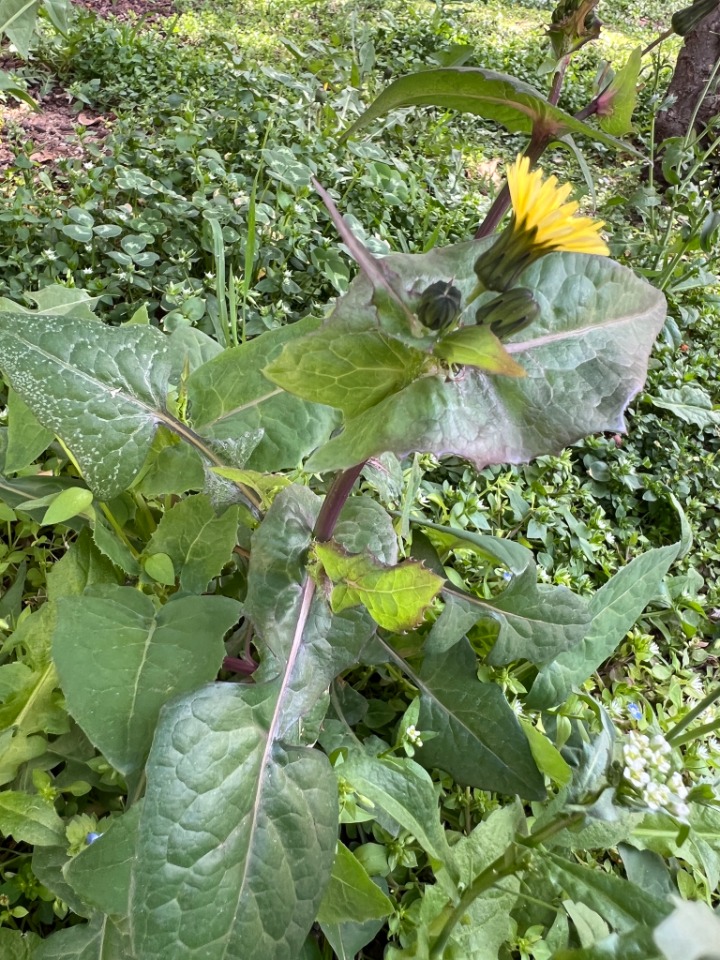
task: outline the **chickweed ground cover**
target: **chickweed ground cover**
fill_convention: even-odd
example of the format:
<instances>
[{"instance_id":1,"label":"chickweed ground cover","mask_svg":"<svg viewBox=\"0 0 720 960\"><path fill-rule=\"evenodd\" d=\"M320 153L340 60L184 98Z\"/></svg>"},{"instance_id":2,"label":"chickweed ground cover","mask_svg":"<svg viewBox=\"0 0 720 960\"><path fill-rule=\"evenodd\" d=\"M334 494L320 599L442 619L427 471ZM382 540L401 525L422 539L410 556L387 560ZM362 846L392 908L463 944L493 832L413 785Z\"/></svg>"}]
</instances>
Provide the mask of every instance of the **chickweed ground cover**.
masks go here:
<instances>
[{"instance_id":1,"label":"chickweed ground cover","mask_svg":"<svg viewBox=\"0 0 720 960\"><path fill-rule=\"evenodd\" d=\"M0 306L5 313L64 317L80 343L99 318L123 337L171 395L161 428L127 491L97 470L108 496L97 496L73 443L42 427L7 377L0 442L2 664L0 668L0 947L13 957L173 956L147 915L128 933L128 888L150 903L165 881L146 855L148 881L111 872L131 853L163 791L162 762L211 702L199 699L158 733L146 773L144 767L161 704L220 676L231 696L259 666L257 691L272 673L284 617L252 596L282 594L288 570L304 569L320 494L335 495L328 479L303 471L301 461L337 423L328 405L313 423L304 398L293 408L301 438L290 460L276 467L255 424L183 444L171 430L229 419L225 380L203 379L203 364L221 365L254 342L288 343L311 332L358 272L311 180L330 189L350 228L371 254L428 254L472 237L526 139L470 115L439 108L393 111L348 141L339 137L393 79L461 59L548 90L546 26L554 4L536 0L513 3L253 3L178 3L178 15L161 24L123 23L78 10L62 34L44 20L31 58L14 71L30 90L57 83L84 107L115 118L104 142L87 142L83 157L43 167L11 126L2 130L17 159L4 173L0 214ZM381 652L369 645L357 602L334 621L357 645L324 694L304 707L288 752L317 742L339 771L341 841L329 887L301 957L564 958L680 956L654 935L672 908L669 895L717 908L720 855L718 714L712 696L718 673L720 547L717 232L714 158L692 141L670 144L662 154L668 188L661 194L642 159L587 140L549 150L542 164L573 185L586 210L604 219L612 256L665 292L669 313L649 360L647 381L628 411L629 433L597 432L557 455L477 470L455 455L376 456L364 468L334 551L311 550L338 611L352 581L342 563L369 547L392 570L400 557L418 557L450 586L421 621L382 620ZM644 556L659 565L642 573L643 601L604 656L565 690L527 625L530 612L468 617L453 588L493 605L502 589L525 590L519 607L536 611L556 656L560 624L577 647L602 587ZM617 66L667 24L666 3L608 0L599 6L607 28L570 61L558 105L572 115L588 103L603 59ZM447 730L466 723L457 705L466 682L441 671L458 629L453 655L487 697L486 714L521 757L515 772L488 785L443 766ZM143 687L145 672L122 659L155 635L188 654L178 664L153 651L146 712L123 700L128 729L104 712L93 674L123 669ZM651 134L678 47L675 37L642 66L632 142L644 157L660 151ZM187 347L186 363L164 382L156 370L156 330ZM201 455L208 452L251 497L228 500L221 476L204 477ZM232 728L263 729L268 706L235 703ZM94 654L94 636L116 630L117 660ZM281 868L271 865L269 898L288 899ZM223 756L222 729L216 725L197 749ZM300 794L313 794L316 775L304 753ZM338 817L322 805L311 812L333 837ZM469 738L489 751L482 713ZM275 567L274 542L295 551ZM686 921L698 931L713 917Z\"/></svg>"}]
</instances>

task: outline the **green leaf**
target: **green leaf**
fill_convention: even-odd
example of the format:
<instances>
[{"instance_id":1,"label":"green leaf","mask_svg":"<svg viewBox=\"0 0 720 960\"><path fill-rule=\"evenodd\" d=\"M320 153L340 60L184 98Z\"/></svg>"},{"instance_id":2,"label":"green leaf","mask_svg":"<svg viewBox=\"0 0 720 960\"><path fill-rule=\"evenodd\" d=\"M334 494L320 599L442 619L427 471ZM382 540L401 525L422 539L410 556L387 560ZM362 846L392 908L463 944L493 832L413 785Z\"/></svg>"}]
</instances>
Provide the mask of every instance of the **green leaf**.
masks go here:
<instances>
[{"instance_id":1,"label":"green leaf","mask_svg":"<svg viewBox=\"0 0 720 960\"><path fill-rule=\"evenodd\" d=\"M597 104L597 113L601 127L605 132L615 136L623 136L632 132L632 117L637 99L637 86L642 56L642 49L638 46L630 54L625 64L616 74L606 90L600 93Z\"/></svg>"},{"instance_id":2,"label":"green leaf","mask_svg":"<svg viewBox=\"0 0 720 960\"><path fill-rule=\"evenodd\" d=\"M670 816L660 813L647 814L639 825L635 826L632 835L632 843L640 848L654 851L665 859L680 858L686 861L705 878L709 889L714 889L720 881L720 813L712 807L702 807L692 804L689 819L691 829L688 837L684 840L676 823Z\"/></svg>"},{"instance_id":3,"label":"green leaf","mask_svg":"<svg viewBox=\"0 0 720 960\"><path fill-rule=\"evenodd\" d=\"M418 626L424 618L427 608L442 587L442 579L415 561L407 561L391 567L381 563L369 554L349 555L334 541L315 545L314 551L329 578L336 584L331 597L331 605L335 613L362 603L377 624L388 630L403 631Z\"/></svg>"},{"instance_id":4,"label":"green leaf","mask_svg":"<svg viewBox=\"0 0 720 960\"><path fill-rule=\"evenodd\" d=\"M13 837L16 841L41 846L57 845L65 840L65 828L52 803L38 796L32 796L23 792L6 790L0 793L0 831L3 835Z\"/></svg>"},{"instance_id":5,"label":"green leaf","mask_svg":"<svg viewBox=\"0 0 720 960\"><path fill-rule=\"evenodd\" d=\"M714 427L720 424L720 410L716 409L708 392L700 387L687 384L678 389L672 389L658 388L657 395L650 396L650 400L654 407L668 410L684 422L702 428Z\"/></svg>"},{"instance_id":6,"label":"green leaf","mask_svg":"<svg viewBox=\"0 0 720 960\"><path fill-rule=\"evenodd\" d=\"M34 462L47 448L54 438L54 434L40 425L30 409L14 390L9 390L7 403L8 421L8 441L3 470L9 473L16 473Z\"/></svg>"},{"instance_id":7,"label":"green leaf","mask_svg":"<svg viewBox=\"0 0 720 960\"><path fill-rule=\"evenodd\" d=\"M432 353L451 364L471 366L491 373L505 376L522 377L526 376L526 372L506 351L498 337L487 326L467 326L446 335L436 345Z\"/></svg>"},{"instance_id":8,"label":"green leaf","mask_svg":"<svg viewBox=\"0 0 720 960\"><path fill-rule=\"evenodd\" d=\"M530 133L534 131L558 139L568 133L582 134L598 142L638 155L633 147L589 126L551 104L531 86L510 76L474 67L453 67L424 71L399 78L386 88L342 137L346 138L354 135L374 120L392 110L414 106L435 106L467 112L498 122L512 133Z\"/></svg>"},{"instance_id":9,"label":"green leaf","mask_svg":"<svg viewBox=\"0 0 720 960\"><path fill-rule=\"evenodd\" d=\"M584 682L616 649L650 600L658 594L662 580L676 557L679 549L679 543L646 552L616 573L590 600L589 609L592 620L586 636L578 646L562 654L553 662L541 668L527 699L528 705L536 709L546 709L566 700L573 688Z\"/></svg>"},{"instance_id":10,"label":"green leaf","mask_svg":"<svg viewBox=\"0 0 720 960\"><path fill-rule=\"evenodd\" d=\"M58 601L58 620L53 639L53 654L69 711L92 742L121 773L127 775L141 769L149 749L160 708L174 696L189 691L216 675L225 652L222 638L239 617L240 605L226 597L180 597L157 610L149 597L132 588L100 584L82 596Z\"/></svg>"},{"instance_id":11,"label":"green leaf","mask_svg":"<svg viewBox=\"0 0 720 960\"><path fill-rule=\"evenodd\" d=\"M423 849L440 863L450 863L450 853L440 819L437 798L432 780L427 772L413 760L407 758L379 757L370 756L359 750L351 750L344 761L336 766L336 772L341 781L347 782L363 801L363 806L368 807L367 800L371 812L377 808L414 836Z\"/></svg>"},{"instance_id":12,"label":"green leaf","mask_svg":"<svg viewBox=\"0 0 720 960\"><path fill-rule=\"evenodd\" d=\"M651 927L640 924L620 934L613 934L603 940L585 948L562 950L553 954L552 960L659 960L660 955L654 946Z\"/></svg>"},{"instance_id":13,"label":"green leaf","mask_svg":"<svg viewBox=\"0 0 720 960\"><path fill-rule=\"evenodd\" d=\"M191 414L195 427L203 436L219 441L235 441L244 435L254 436L260 431L260 440L246 462L232 465L265 472L273 472L289 468L293 470L304 457L328 438L338 421L338 414L329 408L312 404L286 393L266 379L261 372L280 352L287 342L312 332L321 324L320 320L308 318L264 334L239 347L227 350L192 373L187 382L187 390Z\"/></svg>"},{"instance_id":14,"label":"green leaf","mask_svg":"<svg viewBox=\"0 0 720 960\"><path fill-rule=\"evenodd\" d=\"M364 868L349 849L343 843L338 843L330 880L317 915L317 922L324 924L338 924L349 921L358 922L385 917L393 912L393 903L370 878Z\"/></svg>"},{"instance_id":15,"label":"green leaf","mask_svg":"<svg viewBox=\"0 0 720 960\"><path fill-rule=\"evenodd\" d=\"M158 583L171 586L175 584L175 573L172 560L167 553L154 553L146 558L143 565L145 573L153 580Z\"/></svg>"},{"instance_id":16,"label":"green leaf","mask_svg":"<svg viewBox=\"0 0 720 960\"><path fill-rule=\"evenodd\" d=\"M107 915L123 917L128 915L131 871L136 845L140 812L142 807L142 802L134 805L122 816L110 822L105 828L103 834L66 864L63 870L64 878L83 902Z\"/></svg>"},{"instance_id":17,"label":"green leaf","mask_svg":"<svg viewBox=\"0 0 720 960\"><path fill-rule=\"evenodd\" d=\"M140 566L133 553L125 542L121 540L114 530L112 530L96 515L95 521L92 527L92 535L97 549L117 567L130 577L139 576Z\"/></svg>"},{"instance_id":18,"label":"green leaf","mask_svg":"<svg viewBox=\"0 0 720 960\"><path fill-rule=\"evenodd\" d=\"M6 34L17 49L22 59L28 59L30 44L35 32L37 11L42 0L0 0L0 36Z\"/></svg>"},{"instance_id":19,"label":"green leaf","mask_svg":"<svg viewBox=\"0 0 720 960\"><path fill-rule=\"evenodd\" d=\"M379 640L390 658L399 664L420 692L420 714L416 727L422 731L432 731L437 735L426 741L416 754L418 761L428 769L439 768L446 771L461 784L511 794L518 794L527 799L542 799L545 795L543 779L534 762L528 742L516 716L496 683L483 683L477 679L477 659L469 643L462 639L448 650L441 642L435 650L430 643L421 670L417 673L395 654L390 646Z\"/></svg>"},{"instance_id":20,"label":"green leaf","mask_svg":"<svg viewBox=\"0 0 720 960\"><path fill-rule=\"evenodd\" d=\"M187 430L165 411L170 380L182 360L170 347L170 340L153 327L139 326L110 327L75 316L0 313L0 369L43 426L59 435L73 453L90 488L100 500L109 500L127 488L143 465L159 422L186 436Z\"/></svg>"},{"instance_id":21,"label":"green leaf","mask_svg":"<svg viewBox=\"0 0 720 960\"><path fill-rule=\"evenodd\" d=\"M565 859L547 850L543 857L542 865L552 884L570 895L574 901L583 903L601 913L602 917L618 932L630 929L636 924L654 926L661 922L671 911L670 904L663 900L654 898L644 890L617 876L596 867L589 867Z\"/></svg>"},{"instance_id":22,"label":"green leaf","mask_svg":"<svg viewBox=\"0 0 720 960\"><path fill-rule=\"evenodd\" d=\"M69 863L71 859L67 852L67 840L60 846L35 847L32 856L32 870L35 877L57 897L67 904L71 910L79 916L89 918L96 910L83 902L67 882L62 872L63 868Z\"/></svg>"},{"instance_id":23,"label":"green leaf","mask_svg":"<svg viewBox=\"0 0 720 960\"><path fill-rule=\"evenodd\" d=\"M304 748L284 747L276 740L278 699L283 687L279 683L248 686L233 684L211 685L175 701L163 711L147 766L147 791L141 815L138 845L134 865L131 912L135 952L141 956L190 960L201 955L208 960L296 960L319 907L333 862L337 824L337 789L332 771L323 754Z\"/></svg>"},{"instance_id":24,"label":"green leaf","mask_svg":"<svg viewBox=\"0 0 720 960\"><path fill-rule=\"evenodd\" d=\"M290 392L307 400L339 408L348 417L356 415L406 387L433 363L428 355L389 337L379 330L354 332L339 325L331 330L321 329L313 335L290 341L279 356L263 370L264 375Z\"/></svg>"},{"instance_id":25,"label":"green leaf","mask_svg":"<svg viewBox=\"0 0 720 960\"><path fill-rule=\"evenodd\" d=\"M99 320L93 311L97 298L91 296L84 290L77 288L69 288L59 284L51 284L36 291L29 292L25 295L36 304L36 309L30 309L4 297L0 298L0 311L25 314L64 315L70 314L93 321Z\"/></svg>"},{"instance_id":26,"label":"green leaf","mask_svg":"<svg viewBox=\"0 0 720 960\"><path fill-rule=\"evenodd\" d=\"M703 902L685 902L676 897L676 905L673 911L653 932L654 942L659 948L665 960L720 960L720 917Z\"/></svg>"},{"instance_id":27,"label":"green leaf","mask_svg":"<svg viewBox=\"0 0 720 960\"><path fill-rule=\"evenodd\" d=\"M123 926L106 917L97 914L88 924L80 924L60 930L41 942L34 951L32 960L110 960L133 960L129 939Z\"/></svg>"},{"instance_id":28,"label":"green leaf","mask_svg":"<svg viewBox=\"0 0 720 960\"><path fill-rule=\"evenodd\" d=\"M56 496L48 508L42 520L42 525L53 525L62 523L86 511L91 505L93 501L93 495L91 491L80 487L72 487L63 491Z\"/></svg>"},{"instance_id":29,"label":"green leaf","mask_svg":"<svg viewBox=\"0 0 720 960\"><path fill-rule=\"evenodd\" d=\"M649 352L665 316L664 296L626 269L605 258L556 252L542 258L522 273L522 284L532 290L542 309L538 320L503 344L507 352L527 370L527 377L505 377L466 367L458 377L424 376L360 414L345 421L344 430L307 460L308 471L341 470L387 451L402 457L417 450L462 456L481 468L493 463L522 462L560 449L588 434L601 431L624 431L623 410L644 382ZM397 274L408 297L419 278L452 278L467 300L476 283L473 264L488 242L474 241L413 256L397 255L382 261ZM362 275L353 282L347 295L339 300L323 331L352 324L355 330L382 328L403 342L417 342L405 319L380 313L373 307L371 283Z\"/></svg>"},{"instance_id":30,"label":"green leaf","mask_svg":"<svg viewBox=\"0 0 720 960\"><path fill-rule=\"evenodd\" d=\"M161 427L156 434L148 460L133 489L150 498L162 495L173 494L179 495L191 490L202 490L205 484L205 472L201 456L196 450L181 441L166 429Z\"/></svg>"},{"instance_id":31,"label":"green leaf","mask_svg":"<svg viewBox=\"0 0 720 960\"><path fill-rule=\"evenodd\" d=\"M530 722L520 717L520 724L528 740L533 758L542 774L548 777L558 786L565 786L571 781L572 771L560 752L548 738Z\"/></svg>"},{"instance_id":32,"label":"green leaf","mask_svg":"<svg viewBox=\"0 0 720 960\"><path fill-rule=\"evenodd\" d=\"M35 954L34 952L41 942L39 937L31 932L25 933L2 926L0 930L0 955L5 960L30 960Z\"/></svg>"},{"instance_id":33,"label":"green leaf","mask_svg":"<svg viewBox=\"0 0 720 960\"><path fill-rule=\"evenodd\" d=\"M182 499L163 515L144 552L148 559L157 554L165 554L170 558L180 578L180 588L190 593L201 593L206 590L209 581L218 575L231 558L237 542L238 508L233 506L217 516L208 496L200 494Z\"/></svg>"},{"instance_id":34,"label":"green leaf","mask_svg":"<svg viewBox=\"0 0 720 960\"><path fill-rule=\"evenodd\" d=\"M85 528L60 559L52 565L48 572L47 580L48 598L53 601L66 596L80 596L89 585L100 583L119 583L119 575L114 565L95 547L89 528Z\"/></svg>"},{"instance_id":35,"label":"green leaf","mask_svg":"<svg viewBox=\"0 0 720 960\"><path fill-rule=\"evenodd\" d=\"M431 538L435 544L447 553L454 550L466 549L481 557L486 562L495 565L497 561L518 577L529 567L535 568L532 551L513 540L496 536L482 535L464 529L450 527L430 522L424 519L413 518L413 524L429 530L433 531Z\"/></svg>"}]
</instances>

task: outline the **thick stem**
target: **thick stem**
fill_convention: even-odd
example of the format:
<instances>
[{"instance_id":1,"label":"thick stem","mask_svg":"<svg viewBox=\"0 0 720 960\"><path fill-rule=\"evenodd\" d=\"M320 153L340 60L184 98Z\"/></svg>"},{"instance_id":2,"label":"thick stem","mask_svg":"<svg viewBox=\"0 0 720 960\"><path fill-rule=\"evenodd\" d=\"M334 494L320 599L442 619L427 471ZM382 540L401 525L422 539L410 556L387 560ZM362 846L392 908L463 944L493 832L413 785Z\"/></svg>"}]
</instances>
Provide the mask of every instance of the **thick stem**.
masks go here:
<instances>
[{"instance_id":1,"label":"thick stem","mask_svg":"<svg viewBox=\"0 0 720 960\"><path fill-rule=\"evenodd\" d=\"M554 75L550 92L548 96L548 102L553 105L557 105L562 87L565 74L569 61L569 56L565 56L560 61L557 69Z\"/></svg>"},{"instance_id":2,"label":"thick stem","mask_svg":"<svg viewBox=\"0 0 720 960\"><path fill-rule=\"evenodd\" d=\"M335 477L322 505L313 532L313 537L320 542L326 542L331 538L340 513L348 498L356 480L364 466L366 460L346 470L339 472Z\"/></svg>"}]
</instances>

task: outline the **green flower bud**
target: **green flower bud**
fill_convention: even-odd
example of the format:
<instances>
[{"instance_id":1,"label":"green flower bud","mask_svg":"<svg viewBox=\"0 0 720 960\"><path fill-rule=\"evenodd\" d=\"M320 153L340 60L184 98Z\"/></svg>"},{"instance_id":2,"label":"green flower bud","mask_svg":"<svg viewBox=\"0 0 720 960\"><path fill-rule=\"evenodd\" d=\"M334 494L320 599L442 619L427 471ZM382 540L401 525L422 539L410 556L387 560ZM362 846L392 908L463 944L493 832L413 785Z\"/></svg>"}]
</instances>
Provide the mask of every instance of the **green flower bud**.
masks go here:
<instances>
[{"instance_id":1,"label":"green flower bud","mask_svg":"<svg viewBox=\"0 0 720 960\"><path fill-rule=\"evenodd\" d=\"M502 294L486 304L479 307L476 313L476 323L481 326L488 326L493 334L503 340L518 332L535 321L540 313L540 308L531 290L524 288L515 288Z\"/></svg>"},{"instance_id":2,"label":"green flower bud","mask_svg":"<svg viewBox=\"0 0 720 960\"><path fill-rule=\"evenodd\" d=\"M437 331L443 331L450 327L460 314L462 297L460 290L452 284L452 281L437 281L429 286L422 292L416 312L419 320L424 326Z\"/></svg>"}]
</instances>

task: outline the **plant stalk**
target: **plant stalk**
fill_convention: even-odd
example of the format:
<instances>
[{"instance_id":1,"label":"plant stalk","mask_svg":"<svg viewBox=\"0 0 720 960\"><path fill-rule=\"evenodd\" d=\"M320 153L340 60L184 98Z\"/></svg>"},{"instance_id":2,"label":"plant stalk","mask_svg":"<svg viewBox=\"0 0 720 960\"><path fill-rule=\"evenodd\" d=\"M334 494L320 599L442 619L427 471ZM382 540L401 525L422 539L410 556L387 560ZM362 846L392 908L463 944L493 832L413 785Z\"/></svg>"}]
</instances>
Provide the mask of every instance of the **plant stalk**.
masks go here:
<instances>
[{"instance_id":1,"label":"plant stalk","mask_svg":"<svg viewBox=\"0 0 720 960\"><path fill-rule=\"evenodd\" d=\"M313 538L322 543L330 540L339 516L349 496L353 486L364 466L366 460L356 465L338 473L335 477L322 505L313 532Z\"/></svg>"},{"instance_id":2,"label":"plant stalk","mask_svg":"<svg viewBox=\"0 0 720 960\"><path fill-rule=\"evenodd\" d=\"M499 224L510 205L510 193L507 182L497 196L475 234L475 239L482 239L492 234ZM523 156L530 157L530 167L534 166L549 144L551 138L546 134L536 136L534 132Z\"/></svg>"},{"instance_id":3,"label":"plant stalk","mask_svg":"<svg viewBox=\"0 0 720 960\"><path fill-rule=\"evenodd\" d=\"M676 746L689 741L702 732L706 732L703 727L698 728L690 734L682 737L679 735L714 702L720 698L720 685L718 685L688 713L678 721L665 737L671 745Z\"/></svg>"}]
</instances>

